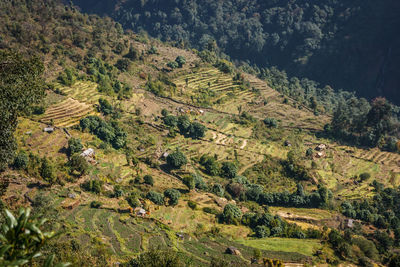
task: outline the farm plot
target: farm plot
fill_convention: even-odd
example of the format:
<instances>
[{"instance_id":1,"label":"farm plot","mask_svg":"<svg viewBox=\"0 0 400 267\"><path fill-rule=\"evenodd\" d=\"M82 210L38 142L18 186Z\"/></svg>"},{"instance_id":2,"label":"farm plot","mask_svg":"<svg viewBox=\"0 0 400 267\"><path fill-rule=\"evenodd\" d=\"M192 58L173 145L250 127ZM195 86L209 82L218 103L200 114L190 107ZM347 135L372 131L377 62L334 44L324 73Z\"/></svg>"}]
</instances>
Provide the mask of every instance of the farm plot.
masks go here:
<instances>
[{"instance_id":1,"label":"farm plot","mask_svg":"<svg viewBox=\"0 0 400 267\"><path fill-rule=\"evenodd\" d=\"M58 88L62 93L74 99L84 102L93 104L98 102L98 100L101 96L97 89L97 84L93 82L85 81L78 81L73 85L69 87L62 87Z\"/></svg>"},{"instance_id":2,"label":"farm plot","mask_svg":"<svg viewBox=\"0 0 400 267\"><path fill-rule=\"evenodd\" d=\"M41 122L54 125L58 127L64 127L66 128L74 125L78 123L80 119L86 116L96 114L92 105L80 102L71 98L65 100L48 108L43 116L40 120Z\"/></svg>"},{"instance_id":3,"label":"farm plot","mask_svg":"<svg viewBox=\"0 0 400 267\"><path fill-rule=\"evenodd\" d=\"M188 101L190 100L195 103L200 104L206 102L210 103L222 98L229 92L234 92L239 86L233 80L231 76L224 73L214 68L209 69L203 69L197 72L181 76L173 81L177 87L179 94L174 97L182 101Z\"/></svg>"}]
</instances>

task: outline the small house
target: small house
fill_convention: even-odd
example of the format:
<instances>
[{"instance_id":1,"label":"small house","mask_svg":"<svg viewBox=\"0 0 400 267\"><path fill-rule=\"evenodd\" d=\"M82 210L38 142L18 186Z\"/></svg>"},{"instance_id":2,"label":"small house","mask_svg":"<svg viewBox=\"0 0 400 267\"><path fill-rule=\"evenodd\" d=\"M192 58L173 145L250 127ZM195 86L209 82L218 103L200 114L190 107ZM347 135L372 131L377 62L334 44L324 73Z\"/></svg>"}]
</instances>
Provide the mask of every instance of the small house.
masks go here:
<instances>
[{"instance_id":1,"label":"small house","mask_svg":"<svg viewBox=\"0 0 400 267\"><path fill-rule=\"evenodd\" d=\"M234 255L238 256L241 255L241 252L236 248L232 246L228 247L226 250L226 254Z\"/></svg>"},{"instance_id":2,"label":"small house","mask_svg":"<svg viewBox=\"0 0 400 267\"><path fill-rule=\"evenodd\" d=\"M93 158L95 157L95 153L94 149L90 148L85 150L79 155L86 158L91 157L89 158Z\"/></svg>"},{"instance_id":3,"label":"small house","mask_svg":"<svg viewBox=\"0 0 400 267\"><path fill-rule=\"evenodd\" d=\"M54 132L54 127L46 127L42 130L45 132L50 133Z\"/></svg>"},{"instance_id":4,"label":"small house","mask_svg":"<svg viewBox=\"0 0 400 267\"><path fill-rule=\"evenodd\" d=\"M321 144L319 145L314 149L318 151L323 151L328 147L324 144Z\"/></svg>"}]
</instances>

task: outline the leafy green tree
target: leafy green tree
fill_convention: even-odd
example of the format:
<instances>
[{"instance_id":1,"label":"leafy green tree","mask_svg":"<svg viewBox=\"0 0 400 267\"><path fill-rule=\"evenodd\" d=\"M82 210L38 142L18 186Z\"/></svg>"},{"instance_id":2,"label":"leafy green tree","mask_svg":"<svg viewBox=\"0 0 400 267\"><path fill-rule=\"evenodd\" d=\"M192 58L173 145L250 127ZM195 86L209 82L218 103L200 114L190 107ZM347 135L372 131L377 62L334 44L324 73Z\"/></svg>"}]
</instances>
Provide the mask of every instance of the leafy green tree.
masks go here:
<instances>
[{"instance_id":1,"label":"leafy green tree","mask_svg":"<svg viewBox=\"0 0 400 267\"><path fill-rule=\"evenodd\" d=\"M179 67L179 64L178 63L174 61L171 61L167 63L167 66L172 69L175 69Z\"/></svg>"},{"instance_id":2,"label":"leafy green tree","mask_svg":"<svg viewBox=\"0 0 400 267\"><path fill-rule=\"evenodd\" d=\"M145 175L143 178L145 184L147 184L153 186L154 184L154 180L152 176L150 175Z\"/></svg>"},{"instance_id":3,"label":"leafy green tree","mask_svg":"<svg viewBox=\"0 0 400 267\"><path fill-rule=\"evenodd\" d=\"M101 98L99 100L99 111L105 115L109 115L113 112L113 108L111 104L109 103L107 99Z\"/></svg>"},{"instance_id":4,"label":"leafy green tree","mask_svg":"<svg viewBox=\"0 0 400 267\"><path fill-rule=\"evenodd\" d=\"M147 193L146 198L150 200L154 203L158 205L164 205L164 200L163 195L159 193L154 191L151 191Z\"/></svg>"},{"instance_id":5,"label":"leafy green tree","mask_svg":"<svg viewBox=\"0 0 400 267\"><path fill-rule=\"evenodd\" d=\"M131 63L131 61L130 60L126 58L121 58L123 59L120 59L116 62L115 67L117 67L120 71L125 72L129 70Z\"/></svg>"},{"instance_id":6,"label":"leafy green tree","mask_svg":"<svg viewBox=\"0 0 400 267\"><path fill-rule=\"evenodd\" d=\"M41 159L40 173L41 177L45 180L51 183L53 183L55 180L55 172L54 167L50 161L45 157Z\"/></svg>"},{"instance_id":7,"label":"leafy green tree","mask_svg":"<svg viewBox=\"0 0 400 267\"><path fill-rule=\"evenodd\" d=\"M182 135L186 135L188 132L191 125L191 123L188 116L184 115L180 116L179 115L177 125Z\"/></svg>"},{"instance_id":8,"label":"leafy green tree","mask_svg":"<svg viewBox=\"0 0 400 267\"><path fill-rule=\"evenodd\" d=\"M255 233L256 237L261 238L269 237L270 235L270 230L267 226L261 225L257 225L255 229Z\"/></svg>"},{"instance_id":9,"label":"leafy green tree","mask_svg":"<svg viewBox=\"0 0 400 267\"><path fill-rule=\"evenodd\" d=\"M125 57L133 61L137 60L138 58L138 51L131 45L129 49L129 52L123 57Z\"/></svg>"},{"instance_id":10,"label":"leafy green tree","mask_svg":"<svg viewBox=\"0 0 400 267\"><path fill-rule=\"evenodd\" d=\"M189 136L193 138L194 139L199 139L205 136L205 135L207 128L203 125L197 122L192 122L189 128Z\"/></svg>"},{"instance_id":11,"label":"leafy green tree","mask_svg":"<svg viewBox=\"0 0 400 267\"><path fill-rule=\"evenodd\" d=\"M223 222L230 224L237 224L239 223L242 216L242 212L241 211L236 205L232 204L228 203L230 204L225 205L222 215L222 218Z\"/></svg>"},{"instance_id":12,"label":"leafy green tree","mask_svg":"<svg viewBox=\"0 0 400 267\"><path fill-rule=\"evenodd\" d=\"M14 161L13 166L15 168L19 170L25 169L24 170L28 167L29 159L27 153L24 151L20 151L17 155Z\"/></svg>"},{"instance_id":13,"label":"leafy green tree","mask_svg":"<svg viewBox=\"0 0 400 267\"><path fill-rule=\"evenodd\" d=\"M67 153L68 157L70 157L74 154L76 153L80 153L82 151L83 147L83 146L80 139L76 138L70 138L68 141Z\"/></svg>"},{"instance_id":14,"label":"leafy green tree","mask_svg":"<svg viewBox=\"0 0 400 267\"><path fill-rule=\"evenodd\" d=\"M163 120L164 124L170 127L175 127L177 126L177 122L178 122L176 117L172 115L168 115L167 113L167 115L163 117Z\"/></svg>"},{"instance_id":15,"label":"leafy green tree","mask_svg":"<svg viewBox=\"0 0 400 267\"><path fill-rule=\"evenodd\" d=\"M168 165L175 169L178 169L187 164L187 159L185 155L179 150L176 150L176 151L172 153L167 156L167 161Z\"/></svg>"},{"instance_id":16,"label":"leafy green tree","mask_svg":"<svg viewBox=\"0 0 400 267\"><path fill-rule=\"evenodd\" d=\"M44 97L44 81L42 77L44 66L40 59L35 57L25 58L21 55L14 52L4 51L0 51L0 113L0 171L4 170L10 162L14 159L16 147L16 143L13 135L17 125L17 117L22 114L29 111L31 106L39 103Z\"/></svg>"},{"instance_id":17,"label":"leafy green tree","mask_svg":"<svg viewBox=\"0 0 400 267\"><path fill-rule=\"evenodd\" d=\"M221 176L222 176L226 178L234 178L237 174L238 169L236 165L232 162L223 162L221 168Z\"/></svg>"},{"instance_id":18,"label":"leafy green tree","mask_svg":"<svg viewBox=\"0 0 400 267\"><path fill-rule=\"evenodd\" d=\"M185 63L186 65L186 60L184 56L178 56L175 60L175 61L178 65L179 68L182 68Z\"/></svg>"},{"instance_id":19,"label":"leafy green tree","mask_svg":"<svg viewBox=\"0 0 400 267\"><path fill-rule=\"evenodd\" d=\"M56 238L61 233L49 232L43 232L41 229L47 220L44 219L39 221L30 217L30 209L21 208L16 218L10 211L5 210L5 221L0 230L0 266L13 266L18 267L31 263L34 258L40 257L42 248L52 239ZM68 266L71 264L65 263L61 263L54 265L54 255L48 257L45 261L44 267L61 267Z\"/></svg>"},{"instance_id":20,"label":"leafy green tree","mask_svg":"<svg viewBox=\"0 0 400 267\"><path fill-rule=\"evenodd\" d=\"M188 187L189 191L194 189L196 184L195 181L194 177L192 175L188 175L183 178L183 183Z\"/></svg>"},{"instance_id":21,"label":"leafy green tree","mask_svg":"<svg viewBox=\"0 0 400 267\"><path fill-rule=\"evenodd\" d=\"M87 173L89 169L89 165L85 158L82 156L78 154L74 154L69 161L68 164L70 167L72 172L76 172L81 176L87 174Z\"/></svg>"},{"instance_id":22,"label":"leafy green tree","mask_svg":"<svg viewBox=\"0 0 400 267\"><path fill-rule=\"evenodd\" d=\"M126 264L123 265L123 267L138 267L136 266L145 267L180 267L185 265L182 259L183 257L176 252L170 249L164 249L152 247L151 246L150 250L139 255L139 257L130 261Z\"/></svg>"},{"instance_id":23,"label":"leafy green tree","mask_svg":"<svg viewBox=\"0 0 400 267\"><path fill-rule=\"evenodd\" d=\"M169 205L174 206L178 204L178 201L181 195L179 191L175 189L171 188L170 188L164 191L164 197L169 198Z\"/></svg>"},{"instance_id":24,"label":"leafy green tree","mask_svg":"<svg viewBox=\"0 0 400 267\"><path fill-rule=\"evenodd\" d=\"M102 190L103 181L97 180L88 180L81 185L84 190L98 194L100 194Z\"/></svg>"},{"instance_id":25,"label":"leafy green tree","mask_svg":"<svg viewBox=\"0 0 400 267\"><path fill-rule=\"evenodd\" d=\"M216 184L215 183L211 189L211 192L220 197L223 197L225 192L225 191L222 185L217 183Z\"/></svg>"}]
</instances>

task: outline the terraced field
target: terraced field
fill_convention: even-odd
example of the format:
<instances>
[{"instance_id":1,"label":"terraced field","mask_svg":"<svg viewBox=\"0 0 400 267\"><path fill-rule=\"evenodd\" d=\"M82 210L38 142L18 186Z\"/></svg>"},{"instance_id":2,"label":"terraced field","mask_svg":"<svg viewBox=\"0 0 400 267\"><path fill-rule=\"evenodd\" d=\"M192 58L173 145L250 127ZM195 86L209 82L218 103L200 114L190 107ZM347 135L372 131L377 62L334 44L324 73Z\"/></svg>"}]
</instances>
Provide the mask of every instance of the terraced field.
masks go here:
<instances>
[{"instance_id":1,"label":"terraced field","mask_svg":"<svg viewBox=\"0 0 400 267\"><path fill-rule=\"evenodd\" d=\"M68 128L78 123L80 119L89 115L92 115L96 113L93 107L93 105L80 102L72 98L67 98L67 99L57 104L51 106L46 110L45 114L41 117L40 121L47 124L51 124L58 127Z\"/></svg>"},{"instance_id":2,"label":"terraced field","mask_svg":"<svg viewBox=\"0 0 400 267\"><path fill-rule=\"evenodd\" d=\"M58 88L62 93L76 100L87 103L94 104L98 102L98 100L101 96L97 89L97 84L93 82L85 81L78 81L73 85L69 87L62 87Z\"/></svg>"}]
</instances>

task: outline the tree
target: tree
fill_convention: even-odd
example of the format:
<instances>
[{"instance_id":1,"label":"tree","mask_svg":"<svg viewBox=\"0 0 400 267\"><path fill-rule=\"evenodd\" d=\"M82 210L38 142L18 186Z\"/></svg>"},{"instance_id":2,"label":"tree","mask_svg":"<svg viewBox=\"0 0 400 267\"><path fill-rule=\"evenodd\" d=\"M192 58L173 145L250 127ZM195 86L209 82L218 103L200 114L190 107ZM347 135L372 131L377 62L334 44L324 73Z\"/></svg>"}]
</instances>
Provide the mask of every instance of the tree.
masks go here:
<instances>
[{"instance_id":1,"label":"tree","mask_svg":"<svg viewBox=\"0 0 400 267\"><path fill-rule=\"evenodd\" d=\"M179 191L175 189L171 188L170 188L164 191L164 197L169 198L169 205L174 206L178 204L178 201L181 195Z\"/></svg>"},{"instance_id":2,"label":"tree","mask_svg":"<svg viewBox=\"0 0 400 267\"><path fill-rule=\"evenodd\" d=\"M108 115L112 113L113 112L113 108L111 104L109 103L107 99L101 98L99 100L99 111L105 115Z\"/></svg>"},{"instance_id":3,"label":"tree","mask_svg":"<svg viewBox=\"0 0 400 267\"><path fill-rule=\"evenodd\" d=\"M115 65L115 67L117 67L120 71L124 72L128 71L131 64L131 61L130 60L126 58L121 58L123 59L119 59Z\"/></svg>"},{"instance_id":4,"label":"tree","mask_svg":"<svg viewBox=\"0 0 400 267\"><path fill-rule=\"evenodd\" d=\"M179 64L178 63L174 61L171 61L167 63L167 66L172 69L175 69L179 67Z\"/></svg>"},{"instance_id":5,"label":"tree","mask_svg":"<svg viewBox=\"0 0 400 267\"><path fill-rule=\"evenodd\" d=\"M17 117L22 114L29 111L31 105L38 104L43 99L45 94L44 87L44 81L42 77L44 66L40 59L35 57L25 58L21 55L13 52L4 51L0 51L0 113L0 171L4 170L10 162L14 159L16 147L16 143L13 135L17 125Z\"/></svg>"},{"instance_id":6,"label":"tree","mask_svg":"<svg viewBox=\"0 0 400 267\"><path fill-rule=\"evenodd\" d=\"M25 169L27 168L29 160L28 156L25 151L20 151L15 159L13 164L14 168L19 169L17 170Z\"/></svg>"},{"instance_id":7,"label":"tree","mask_svg":"<svg viewBox=\"0 0 400 267\"><path fill-rule=\"evenodd\" d=\"M71 157L73 154L81 152L83 148L83 146L80 139L76 138L71 138L68 140L68 144L67 153L68 157Z\"/></svg>"},{"instance_id":8,"label":"tree","mask_svg":"<svg viewBox=\"0 0 400 267\"><path fill-rule=\"evenodd\" d=\"M194 139L199 139L205 136L205 133L207 129L205 126L197 122L194 122L190 125L189 130L189 136L193 138Z\"/></svg>"},{"instance_id":9,"label":"tree","mask_svg":"<svg viewBox=\"0 0 400 267\"><path fill-rule=\"evenodd\" d=\"M195 185L195 180L193 176L192 175L188 175L183 178L183 183L188 187L189 191L194 189L196 184Z\"/></svg>"},{"instance_id":10,"label":"tree","mask_svg":"<svg viewBox=\"0 0 400 267\"><path fill-rule=\"evenodd\" d=\"M236 205L230 203L226 205L225 204L224 210L222 214L222 218L223 222L230 224L237 224L239 223L242 216L242 212L241 211Z\"/></svg>"},{"instance_id":11,"label":"tree","mask_svg":"<svg viewBox=\"0 0 400 267\"><path fill-rule=\"evenodd\" d=\"M138 59L138 51L131 45L129 49L129 52L123 57L125 57L133 61Z\"/></svg>"},{"instance_id":12,"label":"tree","mask_svg":"<svg viewBox=\"0 0 400 267\"><path fill-rule=\"evenodd\" d=\"M255 229L255 233L256 237L261 238L269 237L270 235L270 229L267 227L263 225L257 225Z\"/></svg>"},{"instance_id":13,"label":"tree","mask_svg":"<svg viewBox=\"0 0 400 267\"><path fill-rule=\"evenodd\" d=\"M145 175L143 178L145 184L147 184L153 186L154 184L154 180L152 176L150 175Z\"/></svg>"},{"instance_id":14,"label":"tree","mask_svg":"<svg viewBox=\"0 0 400 267\"><path fill-rule=\"evenodd\" d=\"M60 234L53 232L43 232L41 229L46 221L45 219L39 221L30 217L30 209L20 208L17 218L9 211L5 209L5 222L0 230L1 235L0 250L0 266L14 266L16 267L30 264L33 259L41 256L40 250L52 239L56 238ZM45 261L44 267L49 267L53 266L54 259L54 255L50 255ZM60 263L54 266L59 267L69 266L69 263Z\"/></svg>"},{"instance_id":15,"label":"tree","mask_svg":"<svg viewBox=\"0 0 400 267\"><path fill-rule=\"evenodd\" d=\"M222 163L221 172L221 176L222 176L226 178L234 178L237 174L237 170L238 172L237 166L232 162L224 162Z\"/></svg>"},{"instance_id":16,"label":"tree","mask_svg":"<svg viewBox=\"0 0 400 267\"><path fill-rule=\"evenodd\" d=\"M172 153L167 156L167 161L168 165L175 169L179 169L180 168L184 165L187 164L187 159L185 155L179 150L176 150L176 151Z\"/></svg>"},{"instance_id":17,"label":"tree","mask_svg":"<svg viewBox=\"0 0 400 267\"><path fill-rule=\"evenodd\" d=\"M185 63L186 65L186 60L184 56L178 56L175 60L175 61L178 65L179 68L182 68Z\"/></svg>"},{"instance_id":18,"label":"tree","mask_svg":"<svg viewBox=\"0 0 400 267\"><path fill-rule=\"evenodd\" d=\"M68 164L70 167L72 172L76 172L79 173L80 176L84 175L88 172L89 168L89 165L85 158L83 156L76 154L74 154L71 158Z\"/></svg>"},{"instance_id":19,"label":"tree","mask_svg":"<svg viewBox=\"0 0 400 267\"><path fill-rule=\"evenodd\" d=\"M164 200L163 195L159 193L154 191L151 191L147 193L146 198L150 200L154 203L158 205L164 205Z\"/></svg>"},{"instance_id":20,"label":"tree","mask_svg":"<svg viewBox=\"0 0 400 267\"><path fill-rule=\"evenodd\" d=\"M138 266L143 267L178 267L185 266L184 262L182 261L182 257L176 252L171 249L164 249L152 247L151 246L150 250L139 255L139 257L130 261L124 266L129 267L136 267Z\"/></svg>"},{"instance_id":21,"label":"tree","mask_svg":"<svg viewBox=\"0 0 400 267\"><path fill-rule=\"evenodd\" d=\"M51 183L53 183L55 180L55 176L54 167L46 157L45 157L41 159L40 173L41 177L45 180Z\"/></svg>"}]
</instances>

